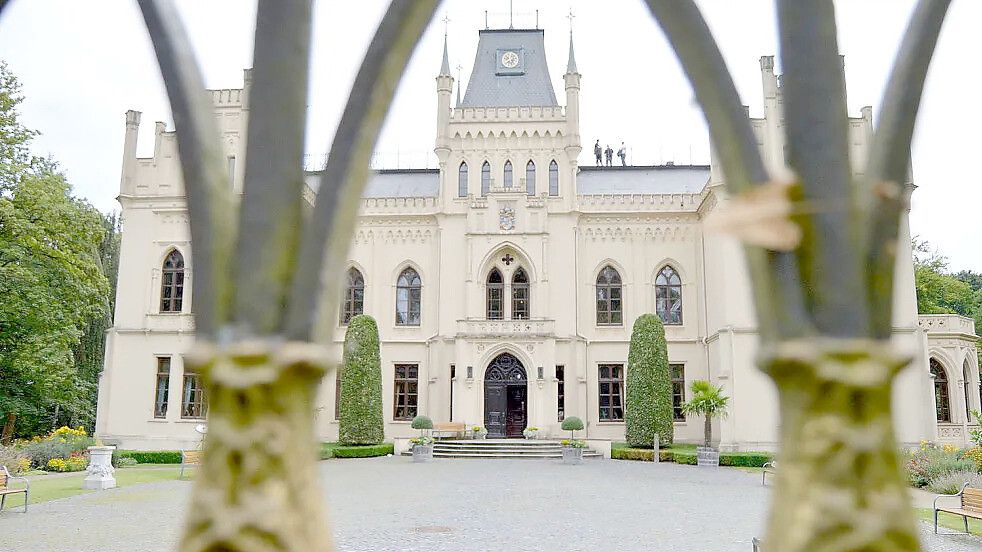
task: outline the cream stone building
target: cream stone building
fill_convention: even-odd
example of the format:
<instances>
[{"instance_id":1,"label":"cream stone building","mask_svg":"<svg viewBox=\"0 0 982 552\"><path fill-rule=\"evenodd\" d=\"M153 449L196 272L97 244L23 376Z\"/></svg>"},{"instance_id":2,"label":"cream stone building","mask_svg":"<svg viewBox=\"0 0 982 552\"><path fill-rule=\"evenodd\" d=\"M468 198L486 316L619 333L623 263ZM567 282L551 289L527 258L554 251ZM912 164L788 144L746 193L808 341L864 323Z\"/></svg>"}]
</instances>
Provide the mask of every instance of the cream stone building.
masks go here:
<instances>
[{"instance_id":1,"label":"cream stone building","mask_svg":"<svg viewBox=\"0 0 982 552\"><path fill-rule=\"evenodd\" d=\"M440 169L375 171L362 198L333 345L339 359L347 318L361 312L377 319L381 338L385 431L388 439L411 436L410 420L416 414L488 427L491 436L516 437L529 425L556 436L564 415L581 416L591 439L623 440L626 357L633 323L642 313L656 313L665 320L676 405L685 399L690 381L704 378L722 386L732 399L729 416L713 428L722 449L775 449L778 439L777 395L772 384L753 364L758 340L744 255L735 239L703 231L706 216L729 201L718 166L580 166L580 78L571 41L563 81L566 101L561 105L550 78L542 30L481 30L471 78L456 100L446 49L436 81L436 152ZM201 437L193 429L206 419L207 403L199 378L181 360L194 339L192 291L195 284L187 209L174 132L157 122L152 158L136 158L139 112L128 111L121 179L122 245L115 321L108 333L106 365L100 384L97 433L104 441L139 450L195 447ZM910 445L924 439L962 442L977 423L966 411L980 406L975 330L970 319L954 316L917 316L907 222L903 222L894 315L896 344L916 359L897 379L894 393L899 440ZM233 191L241 193L250 84L248 70L242 89L211 90ZM784 165L781 86L770 56L760 58L765 112L752 120L766 162L775 169ZM315 428L324 441L337 438L336 371L324 378ZM865 159L872 132L871 108L850 120L853 160ZM702 438L703 420L676 412L676 440L694 442ZM319 172L309 172L305 198L315 201Z\"/></svg>"}]
</instances>

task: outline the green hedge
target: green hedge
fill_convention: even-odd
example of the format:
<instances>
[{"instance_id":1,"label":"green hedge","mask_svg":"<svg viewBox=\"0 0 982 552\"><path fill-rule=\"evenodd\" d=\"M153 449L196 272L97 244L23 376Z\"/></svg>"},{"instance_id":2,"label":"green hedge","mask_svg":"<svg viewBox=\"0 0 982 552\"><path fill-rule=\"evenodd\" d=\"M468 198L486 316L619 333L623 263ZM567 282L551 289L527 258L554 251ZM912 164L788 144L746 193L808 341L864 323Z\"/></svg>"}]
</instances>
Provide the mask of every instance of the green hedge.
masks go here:
<instances>
[{"instance_id":1,"label":"green hedge","mask_svg":"<svg viewBox=\"0 0 982 552\"><path fill-rule=\"evenodd\" d=\"M333 449L333 457L338 458L360 458L384 456L390 454L394 454L394 445L391 443L383 443L374 445L350 446L341 445Z\"/></svg>"},{"instance_id":2,"label":"green hedge","mask_svg":"<svg viewBox=\"0 0 982 552\"><path fill-rule=\"evenodd\" d=\"M626 382L625 433L628 444L635 447L651 446L656 433L664 447L672 444L674 436L672 389L664 327L660 318L653 314L645 314L637 318L633 327L628 358Z\"/></svg>"},{"instance_id":3,"label":"green hedge","mask_svg":"<svg viewBox=\"0 0 982 552\"><path fill-rule=\"evenodd\" d=\"M736 467L762 467L764 463L771 461L773 457L770 453L750 451L752 452L724 452L720 454L720 465ZM673 462L685 465L697 465L697 455L695 449L688 448L682 449L675 449L663 449L659 451L659 457L661 462ZM653 455L652 449L633 448L613 446L611 452L611 458L621 460L652 461Z\"/></svg>"},{"instance_id":4,"label":"green hedge","mask_svg":"<svg viewBox=\"0 0 982 552\"><path fill-rule=\"evenodd\" d=\"M347 445L373 445L382 443L384 435L381 370L378 327L374 318L366 315L358 315L349 320L344 346L339 404L339 443Z\"/></svg>"},{"instance_id":5,"label":"green hedge","mask_svg":"<svg viewBox=\"0 0 982 552\"><path fill-rule=\"evenodd\" d=\"M131 458L135 460L140 464L181 464L181 451L147 451L125 450L118 450L113 453L113 460L120 458Z\"/></svg>"}]
</instances>

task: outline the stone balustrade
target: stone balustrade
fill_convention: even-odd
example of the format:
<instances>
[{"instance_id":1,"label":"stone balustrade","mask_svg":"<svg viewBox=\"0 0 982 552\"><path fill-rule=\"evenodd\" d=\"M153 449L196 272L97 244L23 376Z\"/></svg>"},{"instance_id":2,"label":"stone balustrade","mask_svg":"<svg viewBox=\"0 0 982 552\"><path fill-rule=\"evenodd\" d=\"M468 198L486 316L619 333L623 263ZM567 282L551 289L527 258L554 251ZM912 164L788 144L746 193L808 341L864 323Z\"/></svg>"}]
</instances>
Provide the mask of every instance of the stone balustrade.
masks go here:
<instances>
[{"instance_id":1,"label":"stone balustrade","mask_svg":"<svg viewBox=\"0 0 982 552\"><path fill-rule=\"evenodd\" d=\"M464 319L458 321L458 337L506 337L510 338L531 337L543 337L555 335L555 319L505 320Z\"/></svg>"}]
</instances>

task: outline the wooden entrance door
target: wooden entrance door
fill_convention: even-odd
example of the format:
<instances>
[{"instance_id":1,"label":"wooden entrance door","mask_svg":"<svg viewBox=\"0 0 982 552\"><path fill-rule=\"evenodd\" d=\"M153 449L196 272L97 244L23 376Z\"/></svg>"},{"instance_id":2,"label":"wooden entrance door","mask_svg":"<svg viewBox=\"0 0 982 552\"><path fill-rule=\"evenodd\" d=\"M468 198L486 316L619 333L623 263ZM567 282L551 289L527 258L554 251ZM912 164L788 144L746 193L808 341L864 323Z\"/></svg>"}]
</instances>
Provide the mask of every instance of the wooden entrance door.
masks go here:
<instances>
[{"instance_id":1,"label":"wooden entrance door","mask_svg":"<svg viewBox=\"0 0 982 552\"><path fill-rule=\"evenodd\" d=\"M503 353L494 359L487 369L485 376L485 424L490 438L521 437L527 421L527 375L521 363L514 355Z\"/></svg>"}]
</instances>

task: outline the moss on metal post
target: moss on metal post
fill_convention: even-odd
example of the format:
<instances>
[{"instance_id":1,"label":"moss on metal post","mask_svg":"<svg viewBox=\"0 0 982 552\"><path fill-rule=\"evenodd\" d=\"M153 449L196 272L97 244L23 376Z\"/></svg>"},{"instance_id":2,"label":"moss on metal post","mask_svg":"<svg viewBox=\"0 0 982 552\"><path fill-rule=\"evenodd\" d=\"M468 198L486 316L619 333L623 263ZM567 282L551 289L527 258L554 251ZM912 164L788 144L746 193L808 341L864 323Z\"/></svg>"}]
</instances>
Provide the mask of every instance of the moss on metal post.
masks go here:
<instances>
[{"instance_id":1,"label":"moss on metal post","mask_svg":"<svg viewBox=\"0 0 982 552\"><path fill-rule=\"evenodd\" d=\"M287 343L272 341L250 341L224 349L200 341L186 358L187 365L200 371L208 383L210 408L209 426L202 466L195 480L188 520L180 547L185 552L227 550L302 551L331 550L331 541L319 486L310 484L318 480L312 410L318 382L325 372L328 355L323 347L306 343Z\"/></svg>"},{"instance_id":2,"label":"moss on metal post","mask_svg":"<svg viewBox=\"0 0 982 552\"><path fill-rule=\"evenodd\" d=\"M911 359L897 356L888 342L863 340L808 339L787 342L765 350L761 360L762 369L771 376L779 388L782 425L780 461L767 536L764 542L766 549L784 552L847 551L913 551L921 549L895 440L890 405L892 379Z\"/></svg>"}]
</instances>

